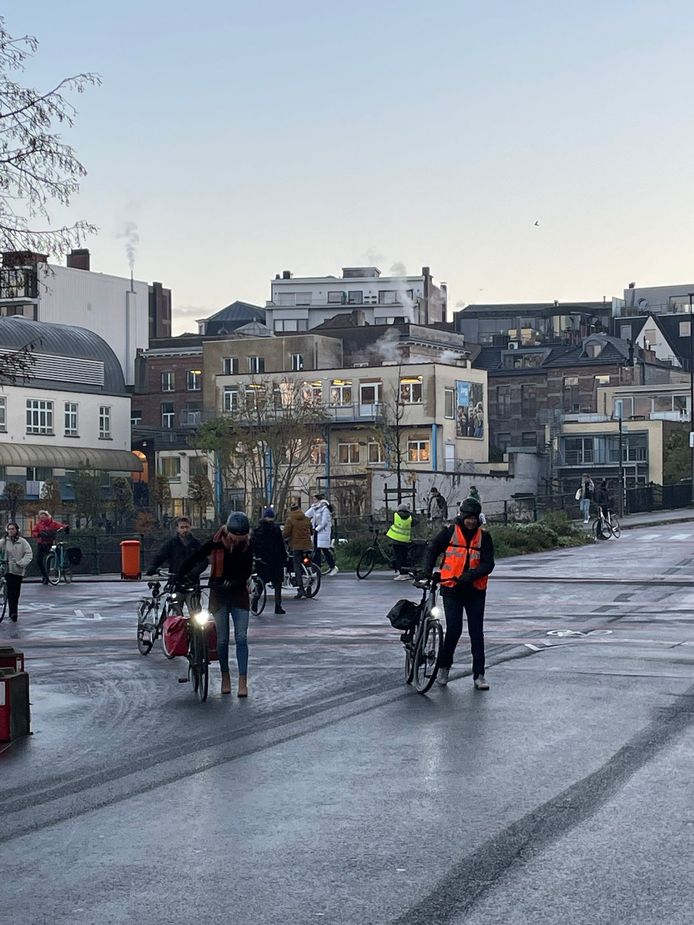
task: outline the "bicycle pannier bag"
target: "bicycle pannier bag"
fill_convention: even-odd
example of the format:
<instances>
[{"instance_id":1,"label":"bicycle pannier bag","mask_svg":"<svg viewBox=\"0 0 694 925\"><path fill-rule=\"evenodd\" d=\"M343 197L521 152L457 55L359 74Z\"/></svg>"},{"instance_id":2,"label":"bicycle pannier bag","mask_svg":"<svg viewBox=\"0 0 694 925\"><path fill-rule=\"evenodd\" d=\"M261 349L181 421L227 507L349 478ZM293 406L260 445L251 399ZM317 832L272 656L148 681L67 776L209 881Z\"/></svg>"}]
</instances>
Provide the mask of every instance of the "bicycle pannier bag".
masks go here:
<instances>
[{"instance_id":1,"label":"bicycle pannier bag","mask_svg":"<svg viewBox=\"0 0 694 925\"><path fill-rule=\"evenodd\" d=\"M185 618L181 616L168 616L164 622L162 635L163 637L162 641L166 653L169 657L180 656L186 656L188 651L188 643L187 622Z\"/></svg>"},{"instance_id":2,"label":"bicycle pannier bag","mask_svg":"<svg viewBox=\"0 0 694 925\"><path fill-rule=\"evenodd\" d=\"M416 624L419 613L419 606L410 600L402 599L396 603L387 615L390 622L393 627L402 631L407 630Z\"/></svg>"},{"instance_id":3,"label":"bicycle pannier bag","mask_svg":"<svg viewBox=\"0 0 694 925\"><path fill-rule=\"evenodd\" d=\"M71 566L79 566L81 562L82 558L82 550L78 547L68 547L66 552L68 560Z\"/></svg>"}]
</instances>

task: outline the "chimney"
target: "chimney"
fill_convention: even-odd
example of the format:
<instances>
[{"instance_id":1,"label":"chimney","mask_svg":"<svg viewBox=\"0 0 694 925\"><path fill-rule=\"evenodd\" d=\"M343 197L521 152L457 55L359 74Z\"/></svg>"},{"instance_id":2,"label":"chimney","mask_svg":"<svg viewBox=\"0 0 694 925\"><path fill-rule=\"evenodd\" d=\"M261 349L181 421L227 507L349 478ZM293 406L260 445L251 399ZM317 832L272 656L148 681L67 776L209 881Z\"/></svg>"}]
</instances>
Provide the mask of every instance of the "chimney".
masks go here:
<instances>
[{"instance_id":1,"label":"chimney","mask_svg":"<svg viewBox=\"0 0 694 925\"><path fill-rule=\"evenodd\" d=\"M88 271L90 270L90 253L89 249L73 249L67 257L67 267L77 269Z\"/></svg>"},{"instance_id":2,"label":"chimney","mask_svg":"<svg viewBox=\"0 0 694 925\"><path fill-rule=\"evenodd\" d=\"M287 280L292 278L292 274L291 271L287 270L283 270L282 273L282 279L283 279Z\"/></svg>"}]
</instances>

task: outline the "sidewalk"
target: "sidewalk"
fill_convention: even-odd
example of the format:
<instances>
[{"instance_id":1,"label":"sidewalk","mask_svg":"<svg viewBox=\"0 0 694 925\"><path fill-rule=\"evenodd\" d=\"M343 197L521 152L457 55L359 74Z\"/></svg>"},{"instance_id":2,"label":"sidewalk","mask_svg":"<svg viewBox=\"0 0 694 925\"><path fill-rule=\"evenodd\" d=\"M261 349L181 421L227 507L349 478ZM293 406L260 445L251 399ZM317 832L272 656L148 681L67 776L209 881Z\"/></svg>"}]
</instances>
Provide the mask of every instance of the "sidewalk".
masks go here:
<instances>
[{"instance_id":1,"label":"sidewalk","mask_svg":"<svg viewBox=\"0 0 694 925\"><path fill-rule=\"evenodd\" d=\"M694 522L694 506L680 509L662 510L625 515L619 519L622 529L630 529L649 526L674 524L679 523ZM574 523L578 526L583 526L583 522L577 519ZM591 514L591 524L594 518Z\"/></svg>"}]
</instances>

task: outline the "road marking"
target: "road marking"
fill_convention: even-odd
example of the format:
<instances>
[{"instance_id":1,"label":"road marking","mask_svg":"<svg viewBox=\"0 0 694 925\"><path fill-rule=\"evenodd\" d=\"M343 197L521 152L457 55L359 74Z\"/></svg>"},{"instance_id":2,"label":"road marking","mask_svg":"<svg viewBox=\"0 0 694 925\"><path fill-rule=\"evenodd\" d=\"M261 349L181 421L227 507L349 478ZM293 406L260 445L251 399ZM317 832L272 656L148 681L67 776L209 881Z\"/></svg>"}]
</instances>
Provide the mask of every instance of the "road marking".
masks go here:
<instances>
[{"instance_id":1,"label":"road marking","mask_svg":"<svg viewBox=\"0 0 694 925\"><path fill-rule=\"evenodd\" d=\"M532 644L526 643L525 646L526 647L535 652L540 651L540 647L537 646Z\"/></svg>"},{"instance_id":2,"label":"road marking","mask_svg":"<svg viewBox=\"0 0 694 925\"><path fill-rule=\"evenodd\" d=\"M690 539L692 534L690 533L682 533L680 534L676 534L671 537L671 539L676 540L685 540Z\"/></svg>"}]
</instances>

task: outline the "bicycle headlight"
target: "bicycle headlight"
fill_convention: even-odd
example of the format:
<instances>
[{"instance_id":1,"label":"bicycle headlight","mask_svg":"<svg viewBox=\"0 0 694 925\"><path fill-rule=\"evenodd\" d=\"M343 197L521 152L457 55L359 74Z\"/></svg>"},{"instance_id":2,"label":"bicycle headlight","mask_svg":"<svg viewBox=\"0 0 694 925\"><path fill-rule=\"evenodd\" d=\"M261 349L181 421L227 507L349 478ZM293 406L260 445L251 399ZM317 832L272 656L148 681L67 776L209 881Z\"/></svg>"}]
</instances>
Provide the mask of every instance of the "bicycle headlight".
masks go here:
<instances>
[{"instance_id":1,"label":"bicycle headlight","mask_svg":"<svg viewBox=\"0 0 694 925\"><path fill-rule=\"evenodd\" d=\"M197 612L193 615L193 619L198 626L204 626L208 623L211 618L211 613L207 610L204 609Z\"/></svg>"},{"instance_id":2,"label":"bicycle headlight","mask_svg":"<svg viewBox=\"0 0 694 925\"><path fill-rule=\"evenodd\" d=\"M435 618L440 620L443 615L443 610L439 605L435 605L431 610L431 615Z\"/></svg>"}]
</instances>

